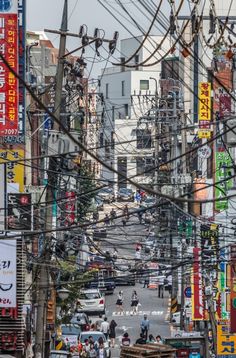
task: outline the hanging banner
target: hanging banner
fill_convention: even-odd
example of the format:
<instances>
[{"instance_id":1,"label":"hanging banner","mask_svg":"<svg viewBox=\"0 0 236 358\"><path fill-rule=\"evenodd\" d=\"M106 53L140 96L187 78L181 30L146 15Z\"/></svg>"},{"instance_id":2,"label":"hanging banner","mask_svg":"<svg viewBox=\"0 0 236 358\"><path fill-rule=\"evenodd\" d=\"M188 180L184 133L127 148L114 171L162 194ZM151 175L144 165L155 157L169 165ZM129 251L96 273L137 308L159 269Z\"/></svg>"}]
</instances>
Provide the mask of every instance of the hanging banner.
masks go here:
<instances>
[{"instance_id":1,"label":"hanging banner","mask_svg":"<svg viewBox=\"0 0 236 358\"><path fill-rule=\"evenodd\" d=\"M24 162L10 162L19 159L23 159L24 157L24 150L22 149L16 149L8 150L0 149L0 163L6 163L6 175L8 187L8 192L11 192L11 185L12 183L12 188L15 188L15 184L19 184L19 191L22 192L24 191Z\"/></svg>"},{"instance_id":2,"label":"hanging banner","mask_svg":"<svg viewBox=\"0 0 236 358\"><path fill-rule=\"evenodd\" d=\"M200 139L205 138L209 139L211 136L210 124L211 118L211 83L209 82L200 82L199 85L199 90L198 97L199 95L198 109L198 113L199 127L198 136Z\"/></svg>"},{"instance_id":3,"label":"hanging banner","mask_svg":"<svg viewBox=\"0 0 236 358\"><path fill-rule=\"evenodd\" d=\"M0 136L13 136L18 134L19 100L18 81L17 79L6 65L1 60L0 65ZM0 51L12 69L18 73L19 67L18 37L18 0L12 1L0 1Z\"/></svg>"},{"instance_id":4,"label":"hanging banner","mask_svg":"<svg viewBox=\"0 0 236 358\"><path fill-rule=\"evenodd\" d=\"M227 191L231 188L233 187L233 179L225 180L229 177L233 175L232 169L229 168L232 167L232 160L227 152L223 151L220 151L215 153L215 164L216 168L215 173L215 198L219 199L227 195ZM226 199L221 199L223 200L216 201L215 204L215 210L222 211L227 209L228 207L228 200ZM221 183L217 183L221 181L224 181Z\"/></svg>"},{"instance_id":5,"label":"hanging banner","mask_svg":"<svg viewBox=\"0 0 236 358\"><path fill-rule=\"evenodd\" d=\"M203 295L202 278L200 261L201 249L199 248L194 247L193 250L193 260L194 260L191 277L191 281L192 303L192 320L204 320L204 312Z\"/></svg>"},{"instance_id":6,"label":"hanging banner","mask_svg":"<svg viewBox=\"0 0 236 358\"><path fill-rule=\"evenodd\" d=\"M76 195L75 192L66 192L65 194L66 198L65 209L66 214L65 219L65 226L69 226L74 224L75 220L76 199Z\"/></svg>"},{"instance_id":7,"label":"hanging banner","mask_svg":"<svg viewBox=\"0 0 236 358\"><path fill-rule=\"evenodd\" d=\"M230 332L232 333L236 333L236 245L231 245L230 250Z\"/></svg>"},{"instance_id":8,"label":"hanging banner","mask_svg":"<svg viewBox=\"0 0 236 358\"><path fill-rule=\"evenodd\" d=\"M16 240L0 240L0 307L12 307L10 308L16 307L17 303L16 302Z\"/></svg>"}]
</instances>

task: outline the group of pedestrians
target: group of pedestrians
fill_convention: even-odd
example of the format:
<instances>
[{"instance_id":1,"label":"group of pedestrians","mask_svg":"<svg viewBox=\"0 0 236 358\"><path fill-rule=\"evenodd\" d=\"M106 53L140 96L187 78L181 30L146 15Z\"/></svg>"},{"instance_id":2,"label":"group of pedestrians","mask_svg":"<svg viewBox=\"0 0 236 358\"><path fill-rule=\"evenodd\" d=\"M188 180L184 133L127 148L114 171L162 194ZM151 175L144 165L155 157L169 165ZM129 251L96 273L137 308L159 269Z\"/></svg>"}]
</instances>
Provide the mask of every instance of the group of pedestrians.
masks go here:
<instances>
[{"instance_id":1,"label":"group of pedestrians","mask_svg":"<svg viewBox=\"0 0 236 358\"><path fill-rule=\"evenodd\" d=\"M112 208L112 211L111 209L110 214L107 214L106 212L104 219L104 225L107 226L114 225L114 222L117 217L117 216L116 212L114 208Z\"/></svg>"},{"instance_id":2,"label":"group of pedestrians","mask_svg":"<svg viewBox=\"0 0 236 358\"><path fill-rule=\"evenodd\" d=\"M138 295L135 289L132 293L131 300L131 307L132 309L131 314L137 314L138 312L138 306L140 305ZM116 305L116 312L120 314L124 314L124 307L123 309L124 298L123 291L119 291L117 298Z\"/></svg>"},{"instance_id":3,"label":"group of pedestrians","mask_svg":"<svg viewBox=\"0 0 236 358\"><path fill-rule=\"evenodd\" d=\"M84 340L84 344L81 344L83 343L79 341L78 343L78 347L79 357L84 358L107 358L107 354L106 350L104 346L104 341L102 337L99 337L98 341L96 342L95 343L92 336L89 336L88 338Z\"/></svg>"}]
</instances>

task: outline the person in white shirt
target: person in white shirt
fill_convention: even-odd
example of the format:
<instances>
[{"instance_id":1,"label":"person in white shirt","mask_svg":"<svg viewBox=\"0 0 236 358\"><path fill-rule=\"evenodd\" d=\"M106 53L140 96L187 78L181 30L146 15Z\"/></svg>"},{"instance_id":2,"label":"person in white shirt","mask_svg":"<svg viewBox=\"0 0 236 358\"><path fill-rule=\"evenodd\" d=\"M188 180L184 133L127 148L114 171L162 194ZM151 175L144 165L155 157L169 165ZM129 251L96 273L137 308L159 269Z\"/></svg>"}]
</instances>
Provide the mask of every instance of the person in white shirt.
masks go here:
<instances>
[{"instance_id":1,"label":"person in white shirt","mask_svg":"<svg viewBox=\"0 0 236 358\"><path fill-rule=\"evenodd\" d=\"M103 332L107 340L109 333L109 326L110 326L107 320L107 317L105 317L103 322L101 324L100 331Z\"/></svg>"}]
</instances>

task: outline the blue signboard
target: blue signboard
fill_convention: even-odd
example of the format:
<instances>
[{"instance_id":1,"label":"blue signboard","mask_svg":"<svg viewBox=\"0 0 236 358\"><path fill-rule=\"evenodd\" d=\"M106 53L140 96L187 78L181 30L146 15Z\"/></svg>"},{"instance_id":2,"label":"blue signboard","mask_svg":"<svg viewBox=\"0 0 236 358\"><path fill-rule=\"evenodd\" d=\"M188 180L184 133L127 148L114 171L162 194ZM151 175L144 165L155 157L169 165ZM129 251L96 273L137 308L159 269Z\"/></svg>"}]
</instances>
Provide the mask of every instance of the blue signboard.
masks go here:
<instances>
[{"instance_id":1,"label":"blue signboard","mask_svg":"<svg viewBox=\"0 0 236 358\"><path fill-rule=\"evenodd\" d=\"M7 12L11 9L12 5L12 0L0 0L0 11L3 12Z\"/></svg>"},{"instance_id":2,"label":"blue signboard","mask_svg":"<svg viewBox=\"0 0 236 358\"><path fill-rule=\"evenodd\" d=\"M184 291L185 297L187 298L191 298L191 293L192 295L191 291L191 287L186 287Z\"/></svg>"}]
</instances>

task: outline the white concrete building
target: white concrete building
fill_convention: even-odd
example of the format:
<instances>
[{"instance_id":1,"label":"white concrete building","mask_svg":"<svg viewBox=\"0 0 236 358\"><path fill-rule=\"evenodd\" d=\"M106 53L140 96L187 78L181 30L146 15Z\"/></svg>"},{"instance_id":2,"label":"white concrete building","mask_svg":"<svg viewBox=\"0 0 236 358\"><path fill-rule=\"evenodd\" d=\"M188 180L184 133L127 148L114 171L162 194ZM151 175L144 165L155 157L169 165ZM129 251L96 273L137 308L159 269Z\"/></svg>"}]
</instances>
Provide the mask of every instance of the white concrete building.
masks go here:
<instances>
[{"instance_id":1,"label":"white concrete building","mask_svg":"<svg viewBox=\"0 0 236 358\"><path fill-rule=\"evenodd\" d=\"M147 114L148 110L154 105L156 90L159 91L158 84L161 72L161 62L149 67L144 67L137 65L145 60L150 64L156 61L153 57L148 59L156 46L162 40L162 36L149 36L150 42L145 42L145 49L143 46L129 63L136 67L130 68L123 66L113 66L102 71L101 80L101 86L100 90L104 97L104 107L100 119L99 141L98 146L103 147L99 151L99 156L114 168L125 173L129 177L140 173L146 170L148 166L153 165L152 161L154 148L152 137L153 134L150 125L146 130L143 126L136 132L137 124L139 118ZM125 62L138 48L143 38L141 35L138 39L132 38L122 40L120 49L121 57L120 62ZM124 182L111 171L102 167L101 174L101 179L108 180L112 184L118 180L119 184L114 187L127 186ZM139 176L138 181L146 184L152 180L149 172L148 175ZM164 42L159 52L159 57L164 54L168 45ZM144 153L147 160L143 161Z\"/></svg>"}]
</instances>

